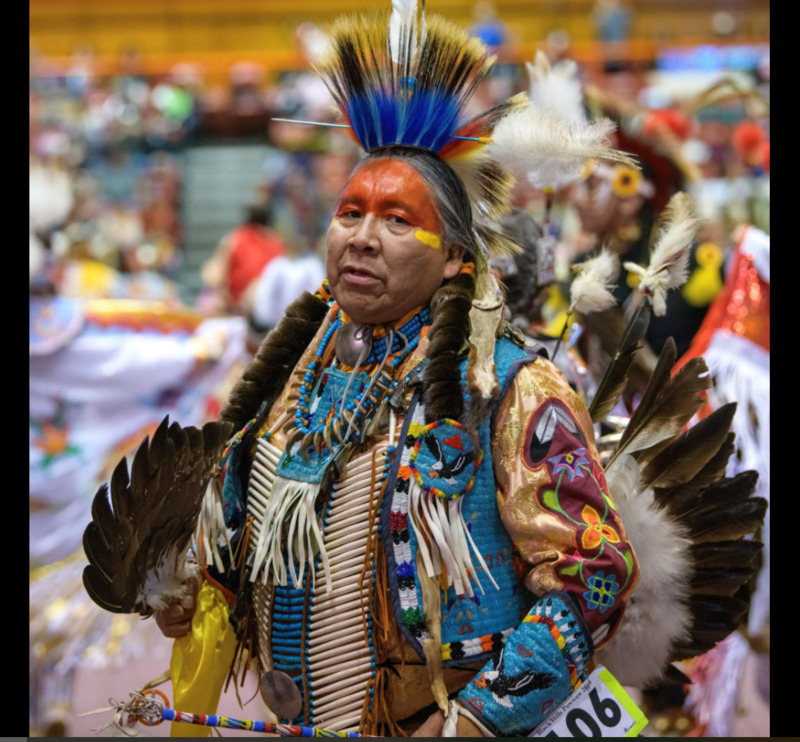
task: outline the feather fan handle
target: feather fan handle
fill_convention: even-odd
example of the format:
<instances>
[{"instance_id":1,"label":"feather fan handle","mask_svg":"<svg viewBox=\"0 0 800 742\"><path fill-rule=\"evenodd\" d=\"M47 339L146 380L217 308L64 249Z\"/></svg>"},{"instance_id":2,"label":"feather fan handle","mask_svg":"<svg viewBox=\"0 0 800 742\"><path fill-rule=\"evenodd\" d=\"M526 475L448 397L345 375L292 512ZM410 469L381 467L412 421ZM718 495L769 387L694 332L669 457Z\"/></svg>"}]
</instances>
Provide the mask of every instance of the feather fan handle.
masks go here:
<instances>
[{"instance_id":1,"label":"feather fan handle","mask_svg":"<svg viewBox=\"0 0 800 742\"><path fill-rule=\"evenodd\" d=\"M584 315L608 309L616 305L616 300L612 293L619 274L620 266L618 255L603 247L598 255L583 263L574 265L573 269L577 274L570 287L571 302L568 309L568 315L577 312Z\"/></svg>"},{"instance_id":2,"label":"feather fan handle","mask_svg":"<svg viewBox=\"0 0 800 742\"><path fill-rule=\"evenodd\" d=\"M624 263L625 268L641 276L640 288L652 303L655 316L663 316L666 312L666 294L669 289L681 286L687 279L691 246L701 221L693 212L692 197L682 192L674 195L670 201L662 217L663 226L658 236L647 268L628 262Z\"/></svg>"},{"instance_id":3,"label":"feather fan handle","mask_svg":"<svg viewBox=\"0 0 800 742\"><path fill-rule=\"evenodd\" d=\"M496 124L489 147L491 157L504 167L517 174L527 177L535 185L541 188L547 188L564 181L573 180L579 177L582 166L588 159L601 159L624 163L630 167L636 167L634 160L629 154L610 148L607 137L616 127L610 119L600 119L583 126L566 120L553 112L529 105L511 112Z\"/></svg>"}]
</instances>

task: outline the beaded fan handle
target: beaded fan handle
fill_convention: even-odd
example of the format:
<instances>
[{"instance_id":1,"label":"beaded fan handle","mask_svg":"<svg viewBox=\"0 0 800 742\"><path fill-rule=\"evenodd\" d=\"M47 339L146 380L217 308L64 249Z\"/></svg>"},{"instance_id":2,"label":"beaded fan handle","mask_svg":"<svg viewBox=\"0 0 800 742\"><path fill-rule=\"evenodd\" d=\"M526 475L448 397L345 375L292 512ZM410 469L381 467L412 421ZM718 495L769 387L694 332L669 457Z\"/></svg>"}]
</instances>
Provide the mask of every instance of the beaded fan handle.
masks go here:
<instances>
[{"instance_id":1,"label":"beaded fan handle","mask_svg":"<svg viewBox=\"0 0 800 742\"><path fill-rule=\"evenodd\" d=\"M288 737L359 737L372 735L362 735L356 732L347 732L314 727L280 724L269 722L237 719L225 716L187 713L179 710L170 708L167 696L159 690L151 689L142 692L130 692L130 702L124 704L113 699L110 700L112 710L116 711L113 726L127 735L132 736L136 733L132 731L137 721L148 726L154 726L166 721L187 723L197 725L245 730Z\"/></svg>"}]
</instances>

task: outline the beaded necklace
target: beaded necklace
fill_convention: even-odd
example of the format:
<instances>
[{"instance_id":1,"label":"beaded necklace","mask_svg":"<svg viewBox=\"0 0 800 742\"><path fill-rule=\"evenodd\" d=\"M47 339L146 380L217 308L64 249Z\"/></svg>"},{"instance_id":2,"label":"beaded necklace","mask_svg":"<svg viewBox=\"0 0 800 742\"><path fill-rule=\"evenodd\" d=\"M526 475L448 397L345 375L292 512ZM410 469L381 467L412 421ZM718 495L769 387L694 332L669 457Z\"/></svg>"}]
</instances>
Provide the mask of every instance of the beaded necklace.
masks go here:
<instances>
[{"instance_id":1,"label":"beaded necklace","mask_svg":"<svg viewBox=\"0 0 800 742\"><path fill-rule=\"evenodd\" d=\"M312 360L305 371L299 388L287 450L300 440L300 450L305 459L312 451L320 455L324 447L332 452L336 443L332 440L335 435L339 445L357 442L363 438L365 425L380 402L396 388L398 381L393 378L397 368L418 345L423 327L430 323L430 310L426 307L410 319L401 328L390 328L385 336L375 340L366 358L354 367L348 386L357 375L361 366L378 365L369 375L369 383L360 397L349 399L346 392L339 409L332 409L319 424L312 424L311 395L318 381L323 364L322 359L331 340L343 325L341 309L336 319L326 331Z\"/></svg>"}]
</instances>

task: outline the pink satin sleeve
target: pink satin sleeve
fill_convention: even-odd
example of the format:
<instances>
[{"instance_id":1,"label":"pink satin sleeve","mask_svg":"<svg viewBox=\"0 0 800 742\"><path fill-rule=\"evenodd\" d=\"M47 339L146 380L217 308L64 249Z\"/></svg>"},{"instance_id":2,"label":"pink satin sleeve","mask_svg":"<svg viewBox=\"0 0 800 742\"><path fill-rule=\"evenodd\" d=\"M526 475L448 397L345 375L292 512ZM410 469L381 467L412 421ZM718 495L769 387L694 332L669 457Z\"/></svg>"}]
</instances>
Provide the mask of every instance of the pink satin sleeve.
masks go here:
<instances>
[{"instance_id":1,"label":"pink satin sleeve","mask_svg":"<svg viewBox=\"0 0 800 742\"><path fill-rule=\"evenodd\" d=\"M595 444L593 427L586 407L570 387L559 370L549 361L540 358L520 370L499 408L493 432L493 453L500 515L516 549L520 574L525 584L537 597L555 589L573 595L591 632L596 635L598 647L607 641L617 628L638 574L638 563L608 489ZM608 634L597 631L608 623Z\"/></svg>"}]
</instances>

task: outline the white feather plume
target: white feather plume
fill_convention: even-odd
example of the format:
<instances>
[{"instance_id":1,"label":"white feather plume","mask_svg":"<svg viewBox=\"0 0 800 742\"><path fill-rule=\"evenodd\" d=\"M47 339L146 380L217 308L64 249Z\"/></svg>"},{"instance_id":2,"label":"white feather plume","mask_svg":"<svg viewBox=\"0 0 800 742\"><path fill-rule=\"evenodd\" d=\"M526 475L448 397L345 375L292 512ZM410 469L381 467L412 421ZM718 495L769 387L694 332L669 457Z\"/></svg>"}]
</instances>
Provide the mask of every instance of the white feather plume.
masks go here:
<instances>
[{"instance_id":1,"label":"white feather plume","mask_svg":"<svg viewBox=\"0 0 800 742\"><path fill-rule=\"evenodd\" d=\"M498 122L493 131L490 154L499 164L516 174L527 177L534 186L541 188L550 188L579 178L582 166L588 159L604 159L624 163L632 167L637 167L630 155L609 147L607 136L615 129L615 124L609 119L600 119L583 126L566 120L553 112L528 105L511 112Z\"/></svg>"},{"instance_id":2,"label":"white feather plume","mask_svg":"<svg viewBox=\"0 0 800 742\"><path fill-rule=\"evenodd\" d=\"M542 51L537 51L534 62L526 62L529 78L529 96L532 103L538 108L551 111L569 121L582 126L586 125L588 121L583 104L582 84L578 76L578 66L573 60L564 60L551 66L547 57Z\"/></svg>"},{"instance_id":3,"label":"white feather plume","mask_svg":"<svg viewBox=\"0 0 800 742\"><path fill-rule=\"evenodd\" d=\"M597 256L583 263L574 265L573 269L577 274L570 287L571 302L568 311L569 315L575 310L584 315L611 308L616 304L616 300L612 293L619 273L620 267L619 259L617 255L604 247Z\"/></svg>"},{"instance_id":4,"label":"white feather plume","mask_svg":"<svg viewBox=\"0 0 800 742\"><path fill-rule=\"evenodd\" d=\"M425 19L419 4L421 0L392 0L392 11L389 22L389 42L392 60L396 63L400 63L401 56L400 52L403 35L411 28L418 32L411 35L411 51L409 57L413 58L415 51L423 41L425 34Z\"/></svg>"},{"instance_id":5,"label":"white feather plume","mask_svg":"<svg viewBox=\"0 0 800 742\"><path fill-rule=\"evenodd\" d=\"M680 526L655 505L652 489L642 490L637 461L627 453L615 460L606 472L609 492L616 505L639 564L639 577L628 602L625 619L616 635L597 652L596 659L610 670L616 679L624 685L641 688L661 677L674 646L687 635L691 622L691 614L686 603L691 572L688 550L691 543Z\"/></svg>"},{"instance_id":6,"label":"white feather plume","mask_svg":"<svg viewBox=\"0 0 800 742\"><path fill-rule=\"evenodd\" d=\"M666 294L669 289L681 286L687 280L691 246L701 220L694 214L691 197L681 191L673 196L664 212L663 225L652 253L649 265L645 268L635 263L625 262L624 268L641 276L640 288L651 300L653 312L656 316L663 316L666 312Z\"/></svg>"}]
</instances>

